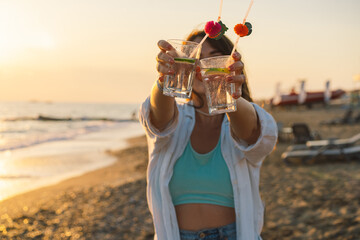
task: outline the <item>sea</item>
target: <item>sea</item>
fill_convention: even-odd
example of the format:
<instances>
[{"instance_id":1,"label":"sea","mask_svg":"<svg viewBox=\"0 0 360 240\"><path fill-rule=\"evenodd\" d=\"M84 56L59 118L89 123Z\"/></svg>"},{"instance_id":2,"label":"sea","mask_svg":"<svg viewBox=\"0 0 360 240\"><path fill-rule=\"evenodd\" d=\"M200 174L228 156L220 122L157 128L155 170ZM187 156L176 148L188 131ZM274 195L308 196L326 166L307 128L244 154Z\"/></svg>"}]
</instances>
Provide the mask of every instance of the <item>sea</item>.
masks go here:
<instances>
[{"instance_id":1,"label":"sea","mask_svg":"<svg viewBox=\"0 0 360 240\"><path fill-rule=\"evenodd\" d=\"M139 104L82 103L66 103L30 101L32 102L0 102L0 201L37 188L57 183L68 178L75 177L90 171L111 165L117 160L110 155L106 154L106 150L118 150L127 146L126 139L145 134L137 119L138 115Z\"/></svg>"}]
</instances>

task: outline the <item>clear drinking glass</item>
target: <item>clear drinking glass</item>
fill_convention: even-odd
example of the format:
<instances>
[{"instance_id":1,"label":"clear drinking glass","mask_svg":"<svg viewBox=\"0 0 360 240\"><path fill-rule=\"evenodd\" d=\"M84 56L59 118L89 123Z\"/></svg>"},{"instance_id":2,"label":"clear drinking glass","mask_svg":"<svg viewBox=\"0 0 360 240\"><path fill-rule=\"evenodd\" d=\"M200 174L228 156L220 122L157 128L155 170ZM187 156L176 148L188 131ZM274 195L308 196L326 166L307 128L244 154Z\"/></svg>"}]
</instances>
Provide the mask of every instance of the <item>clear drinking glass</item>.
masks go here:
<instances>
[{"instance_id":1,"label":"clear drinking glass","mask_svg":"<svg viewBox=\"0 0 360 240\"><path fill-rule=\"evenodd\" d=\"M173 39L167 41L175 48L176 52L171 52L168 54L173 55L175 62L174 67L175 73L172 75L165 75L164 81L163 94L168 96L184 98L190 99L191 96L193 80L195 76L195 64L200 55L201 47L198 47L199 44L195 42ZM194 52L197 47L199 48Z\"/></svg>"},{"instance_id":2,"label":"clear drinking glass","mask_svg":"<svg viewBox=\"0 0 360 240\"><path fill-rule=\"evenodd\" d=\"M236 103L232 96L235 91L235 83L226 83L226 77L232 74L227 67L234 63L233 59L229 54L224 56L219 56L207 58L200 60L201 72L203 80L205 87L205 91L209 112L211 114L217 114L236 111Z\"/></svg>"}]
</instances>

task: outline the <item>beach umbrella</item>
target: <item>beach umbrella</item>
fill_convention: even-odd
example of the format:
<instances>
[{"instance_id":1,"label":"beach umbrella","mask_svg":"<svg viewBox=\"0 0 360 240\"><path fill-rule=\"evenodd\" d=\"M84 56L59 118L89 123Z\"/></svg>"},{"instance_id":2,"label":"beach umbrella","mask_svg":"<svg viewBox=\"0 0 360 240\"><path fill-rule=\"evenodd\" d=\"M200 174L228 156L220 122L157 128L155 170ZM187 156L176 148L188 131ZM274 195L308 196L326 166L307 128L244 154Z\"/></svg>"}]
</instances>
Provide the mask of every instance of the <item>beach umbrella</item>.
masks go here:
<instances>
[{"instance_id":1,"label":"beach umbrella","mask_svg":"<svg viewBox=\"0 0 360 240\"><path fill-rule=\"evenodd\" d=\"M303 104L305 102L306 98L305 84L305 80L301 80L300 85L300 91L298 97L298 102L299 104Z\"/></svg>"},{"instance_id":2,"label":"beach umbrella","mask_svg":"<svg viewBox=\"0 0 360 240\"><path fill-rule=\"evenodd\" d=\"M281 84L279 81L276 85L275 91L275 95L273 99L272 103L275 105L279 104L281 101L281 92L280 88Z\"/></svg>"},{"instance_id":3,"label":"beach umbrella","mask_svg":"<svg viewBox=\"0 0 360 240\"><path fill-rule=\"evenodd\" d=\"M330 80L327 80L325 84L324 100L325 103L328 104L331 98L330 82Z\"/></svg>"}]
</instances>

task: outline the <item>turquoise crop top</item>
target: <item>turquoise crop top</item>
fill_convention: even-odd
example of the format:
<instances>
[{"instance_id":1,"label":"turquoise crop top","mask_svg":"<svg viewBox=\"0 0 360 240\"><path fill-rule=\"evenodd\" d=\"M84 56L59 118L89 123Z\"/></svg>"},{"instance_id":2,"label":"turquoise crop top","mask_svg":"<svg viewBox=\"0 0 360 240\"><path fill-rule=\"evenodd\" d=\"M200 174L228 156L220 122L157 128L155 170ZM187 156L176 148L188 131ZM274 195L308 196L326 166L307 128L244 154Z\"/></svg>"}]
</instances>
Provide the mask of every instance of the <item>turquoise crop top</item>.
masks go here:
<instances>
[{"instance_id":1,"label":"turquoise crop top","mask_svg":"<svg viewBox=\"0 0 360 240\"><path fill-rule=\"evenodd\" d=\"M234 207L234 201L233 190L227 165L221 153L221 143L220 139L217 145L211 152L204 154L199 154L191 147L191 141L188 143L181 157L176 162L173 171L173 175L169 184L169 188L173 203L175 205L190 203L203 203L212 204L230 207Z\"/></svg>"}]
</instances>

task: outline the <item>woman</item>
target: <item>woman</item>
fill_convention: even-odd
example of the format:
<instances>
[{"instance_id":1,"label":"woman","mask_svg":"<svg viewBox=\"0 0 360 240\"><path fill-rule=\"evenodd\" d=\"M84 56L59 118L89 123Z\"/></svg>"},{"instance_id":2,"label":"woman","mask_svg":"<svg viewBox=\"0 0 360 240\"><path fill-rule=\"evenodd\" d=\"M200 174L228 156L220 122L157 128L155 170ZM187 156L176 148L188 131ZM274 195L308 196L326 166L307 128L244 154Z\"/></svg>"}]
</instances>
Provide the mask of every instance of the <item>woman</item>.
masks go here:
<instances>
[{"instance_id":1,"label":"woman","mask_svg":"<svg viewBox=\"0 0 360 240\"><path fill-rule=\"evenodd\" d=\"M161 51L157 56L159 77L152 89L151 94L142 105L140 111L140 120L147 134L149 155L149 162L147 176L147 195L149 208L153 216L155 231L155 239L164 240L193 239L235 239L242 240L259 239L262 226L264 209L259 192L259 179L260 167L265 157L272 151L277 139L277 131L275 122L271 116L257 105L252 103L247 86L240 54L236 52L232 56L235 62L228 68L236 74L226 80L230 82L234 82L239 90L232 95L236 100L237 108L236 112L211 116L208 113L204 86L197 66L197 73L193 85L192 101L187 104L177 103L174 98L162 95L163 76L174 72L173 68L174 60L169 53L173 48L168 42L161 40L157 43ZM222 55L230 55L233 45L225 36L219 40L207 39L203 45L200 58L204 58ZM194 32L187 39L200 43L205 32Z\"/></svg>"}]
</instances>

